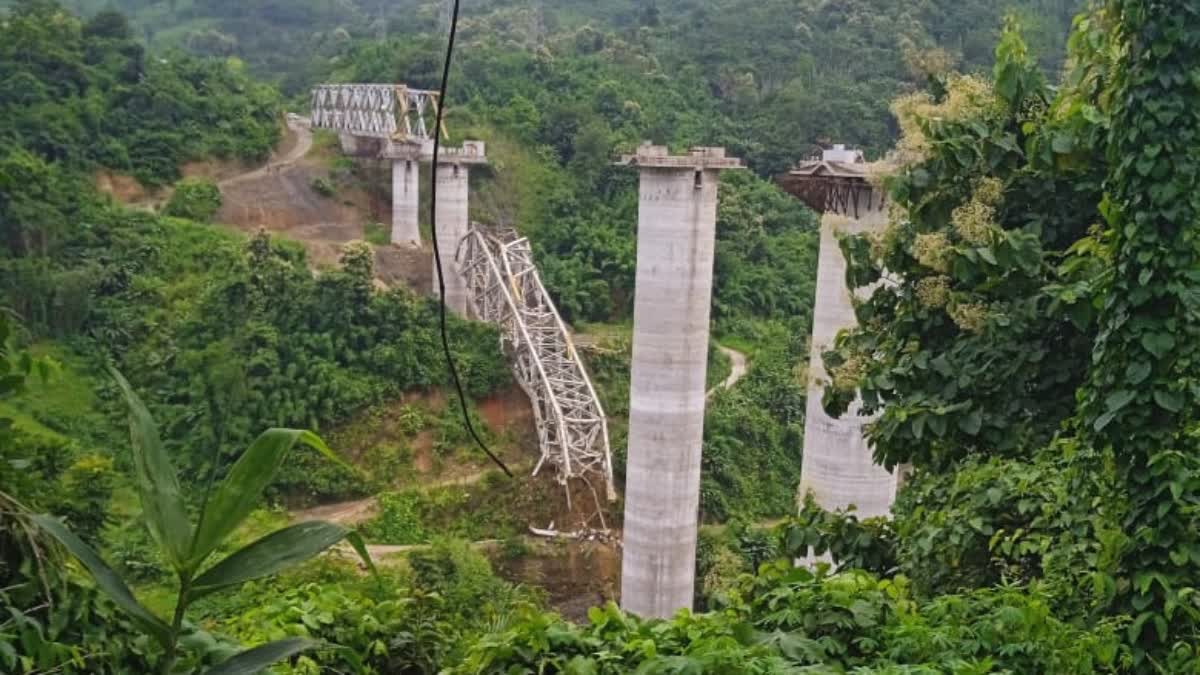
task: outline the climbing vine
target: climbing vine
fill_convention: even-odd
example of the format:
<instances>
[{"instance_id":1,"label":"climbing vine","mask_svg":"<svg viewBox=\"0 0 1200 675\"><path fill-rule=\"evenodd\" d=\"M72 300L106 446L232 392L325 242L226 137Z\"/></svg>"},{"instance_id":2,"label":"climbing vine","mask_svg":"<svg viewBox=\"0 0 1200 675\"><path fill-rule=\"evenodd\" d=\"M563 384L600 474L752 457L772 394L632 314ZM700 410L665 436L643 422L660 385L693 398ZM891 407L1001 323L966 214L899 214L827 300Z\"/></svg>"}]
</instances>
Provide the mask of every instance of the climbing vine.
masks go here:
<instances>
[{"instance_id":1,"label":"climbing vine","mask_svg":"<svg viewBox=\"0 0 1200 675\"><path fill-rule=\"evenodd\" d=\"M1152 0L1110 0L1105 16L1115 49L1121 56L1111 74L1111 126L1108 136L1108 170L1103 207L1112 254L1112 274L1106 291L1088 377L1080 397L1083 431L1098 447L1112 447L1130 503L1123 530L1129 539L1122 552L1121 573L1112 585L1118 608L1134 617L1127 634L1142 656L1153 656L1176 641L1196 643L1200 611L1196 588L1200 561L1200 456L1200 426L1200 209L1196 194L1200 181L1200 82L1195 65L1200 62L1200 9L1194 4Z\"/></svg>"}]
</instances>

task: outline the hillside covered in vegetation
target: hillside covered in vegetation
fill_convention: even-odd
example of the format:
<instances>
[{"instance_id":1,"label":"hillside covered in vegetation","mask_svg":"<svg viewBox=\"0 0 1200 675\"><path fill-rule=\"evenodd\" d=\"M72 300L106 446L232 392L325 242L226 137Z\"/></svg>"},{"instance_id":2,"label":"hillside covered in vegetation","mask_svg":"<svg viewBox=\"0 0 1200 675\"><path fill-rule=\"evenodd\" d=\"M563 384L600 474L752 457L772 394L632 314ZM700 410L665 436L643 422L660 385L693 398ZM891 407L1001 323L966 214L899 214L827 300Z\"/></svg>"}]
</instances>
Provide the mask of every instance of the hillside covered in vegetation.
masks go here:
<instances>
[{"instance_id":1,"label":"hillside covered in vegetation","mask_svg":"<svg viewBox=\"0 0 1200 675\"><path fill-rule=\"evenodd\" d=\"M460 27L463 49L453 65L448 123L453 139L484 138L494 167L476 177L472 216L529 235L549 291L581 334L612 425L618 473L622 473L635 250L636 177L610 159L646 139L675 146L724 145L754 169L722 178L713 312L715 339L749 356L749 374L711 398L706 420L695 614L648 622L600 604L614 588L563 598L568 577L610 579L611 545L530 542L532 517L555 518L563 494L553 481L526 477L535 458L527 422L508 412L514 388L494 328L450 317L451 344L476 427L520 476L491 472L457 417L428 290L380 283L374 244L346 244L337 265L318 265L287 232L250 234L219 223L222 185L194 174L187 165L225 163L250 173L290 140L283 113L303 110L307 86L325 80L439 85L445 16L439 3L107 1L12 0L0 18L0 597L0 671L19 673L359 672L384 673L1198 672L1200 636L1197 439L1197 214L1185 197L1197 189L1200 34L1194 10L1147 0L1108 0L1074 20L1079 2L576 1L471 3ZM768 180L828 139L891 153L891 223L882 233L843 240L862 325L830 346L825 407L837 414L861 396L879 462L915 469L888 522L797 508L818 218ZM333 156L331 138L317 138L309 161L326 169L310 190L352 208L352 193L387 197L370 164ZM162 193L161 205L99 188L119 178ZM810 551L830 554L838 569L797 570L790 561ZM298 522L363 506L356 522ZM715 382L729 368L712 351Z\"/></svg>"}]
</instances>

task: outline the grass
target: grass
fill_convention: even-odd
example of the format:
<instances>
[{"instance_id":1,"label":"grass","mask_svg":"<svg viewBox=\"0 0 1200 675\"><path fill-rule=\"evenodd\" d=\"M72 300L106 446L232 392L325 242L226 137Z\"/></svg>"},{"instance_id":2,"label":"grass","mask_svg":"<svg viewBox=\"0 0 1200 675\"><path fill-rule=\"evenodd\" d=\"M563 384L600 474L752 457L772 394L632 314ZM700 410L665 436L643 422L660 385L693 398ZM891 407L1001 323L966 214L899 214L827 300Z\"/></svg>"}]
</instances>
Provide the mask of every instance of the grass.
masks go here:
<instances>
[{"instance_id":1,"label":"grass","mask_svg":"<svg viewBox=\"0 0 1200 675\"><path fill-rule=\"evenodd\" d=\"M32 377L27 384L27 394L16 400L0 401L0 414L13 418L18 428L36 434L53 433L79 441L89 452L94 448L104 448L109 455L110 449L125 437L119 425L104 412L97 393L106 382L93 376L93 369L88 359L57 342L41 342L31 346L31 351L35 356L48 357L60 365L47 381Z\"/></svg>"},{"instance_id":2,"label":"grass","mask_svg":"<svg viewBox=\"0 0 1200 675\"><path fill-rule=\"evenodd\" d=\"M391 225L375 222L364 225L364 240L373 245L378 246L388 246L391 242Z\"/></svg>"},{"instance_id":3,"label":"grass","mask_svg":"<svg viewBox=\"0 0 1200 675\"><path fill-rule=\"evenodd\" d=\"M310 149L305 158L318 159L325 159L331 162L335 161L340 156L340 149L337 134L331 131L319 129L313 131L313 141Z\"/></svg>"},{"instance_id":4,"label":"grass","mask_svg":"<svg viewBox=\"0 0 1200 675\"><path fill-rule=\"evenodd\" d=\"M34 435L48 435L67 439L45 426L28 413L16 408L10 403L0 401L0 418L11 419L16 430Z\"/></svg>"},{"instance_id":5,"label":"grass","mask_svg":"<svg viewBox=\"0 0 1200 675\"><path fill-rule=\"evenodd\" d=\"M718 335L715 340L724 347L746 354L748 361L753 361L756 356L762 348L762 345L740 336L732 335Z\"/></svg>"}]
</instances>

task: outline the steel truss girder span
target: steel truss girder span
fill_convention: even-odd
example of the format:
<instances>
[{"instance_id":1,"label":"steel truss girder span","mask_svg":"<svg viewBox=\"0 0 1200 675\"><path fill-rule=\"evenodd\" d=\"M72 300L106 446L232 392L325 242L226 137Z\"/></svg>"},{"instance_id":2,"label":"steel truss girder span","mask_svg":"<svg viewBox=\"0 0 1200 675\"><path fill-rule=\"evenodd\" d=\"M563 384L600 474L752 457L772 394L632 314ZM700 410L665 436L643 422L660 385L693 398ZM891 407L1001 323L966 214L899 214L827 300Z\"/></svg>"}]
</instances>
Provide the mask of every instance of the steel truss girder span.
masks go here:
<instances>
[{"instance_id":1,"label":"steel truss girder span","mask_svg":"<svg viewBox=\"0 0 1200 675\"><path fill-rule=\"evenodd\" d=\"M558 482L599 474L604 477L607 499L615 499L607 421L602 406L568 332L538 274L529 242L510 230L490 233L474 226L459 247L460 268L467 282L471 307L476 317L500 327L502 348L510 356L515 377L532 403L541 453L534 475L546 464L556 467Z\"/></svg>"},{"instance_id":2,"label":"steel truss girder span","mask_svg":"<svg viewBox=\"0 0 1200 675\"><path fill-rule=\"evenodd\" d=\"M434 132L426 121L426 112L436 115L438 96L437 92L413 89L401 85L379 84L324 84L313 88L311 98L311 122L313 128L327 129L356 136L379 138L397 141L431 141Z\"/></svg>"}]
</instances>

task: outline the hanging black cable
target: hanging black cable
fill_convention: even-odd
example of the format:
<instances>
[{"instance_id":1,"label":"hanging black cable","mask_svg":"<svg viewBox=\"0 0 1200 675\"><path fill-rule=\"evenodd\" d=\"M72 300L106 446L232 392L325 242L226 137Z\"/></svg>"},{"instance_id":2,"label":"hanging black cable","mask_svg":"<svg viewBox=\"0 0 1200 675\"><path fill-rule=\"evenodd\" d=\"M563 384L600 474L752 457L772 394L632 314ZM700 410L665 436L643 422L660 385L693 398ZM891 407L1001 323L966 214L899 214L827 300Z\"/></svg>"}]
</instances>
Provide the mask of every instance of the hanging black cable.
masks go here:
<instances>
[{"instance_id":1,"label":"hanging black cable","mask_svg":"<svg viewBox=\"0 0 1200 675\"><path fill-rule=\"evenodd\" d=\"M505 464L489 449L475 429L469 414L466 398L450 348L447 327L446 290L442 263L437 234L437 174L443 117L459 13L459 0L453 0L453 6L443 72L437 104L434 131L433 164L433 179L431 183L431 195L430 218L432 238L440 301L440 334L445 357L452 381L457 391L464 422L471 436L479 447L510 479L514 475Z\"/></svg>"}]
</instances>

